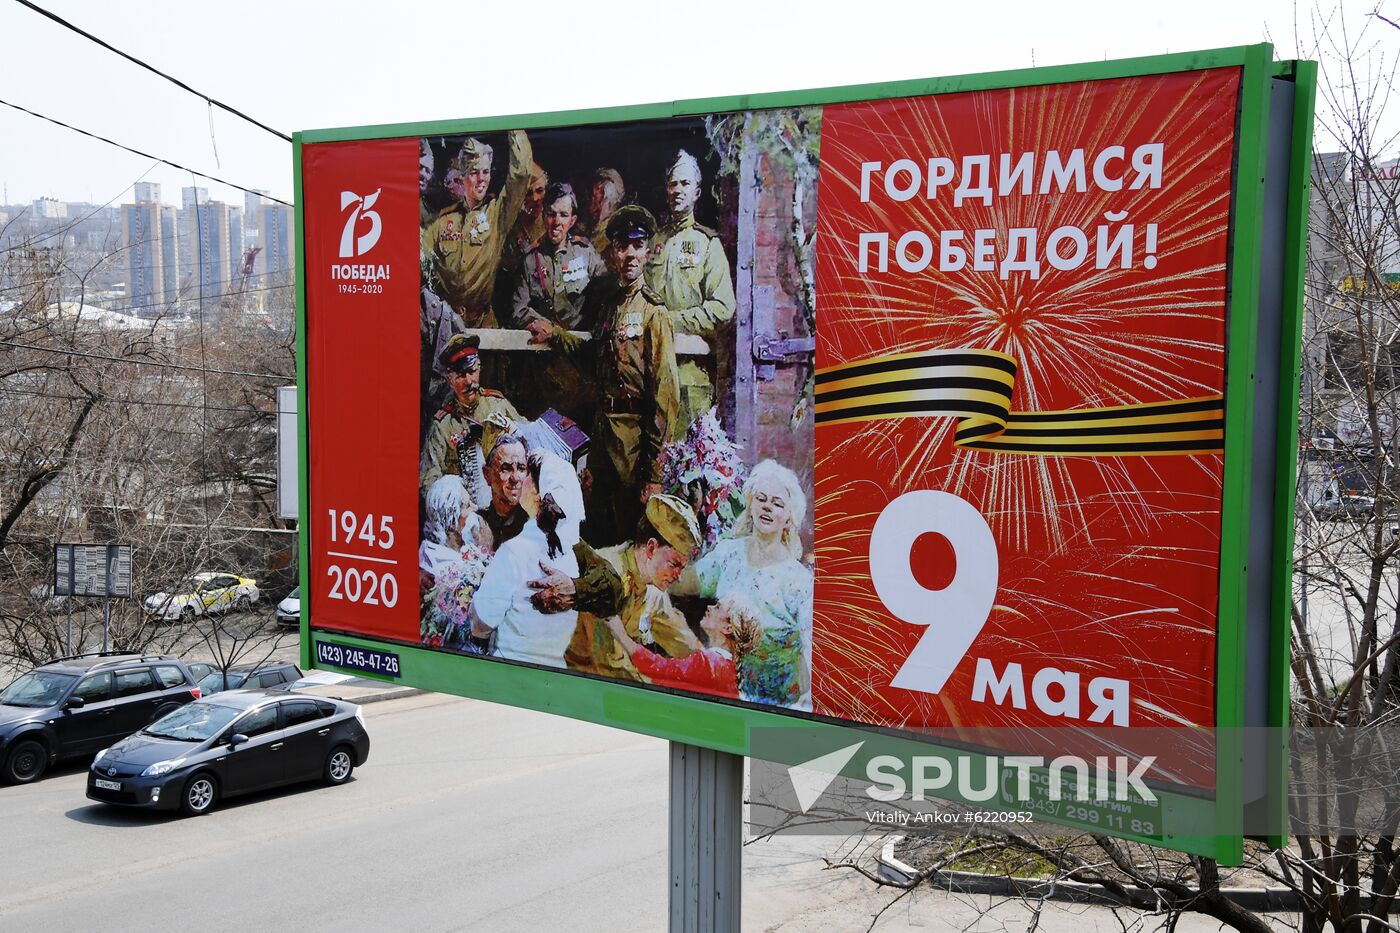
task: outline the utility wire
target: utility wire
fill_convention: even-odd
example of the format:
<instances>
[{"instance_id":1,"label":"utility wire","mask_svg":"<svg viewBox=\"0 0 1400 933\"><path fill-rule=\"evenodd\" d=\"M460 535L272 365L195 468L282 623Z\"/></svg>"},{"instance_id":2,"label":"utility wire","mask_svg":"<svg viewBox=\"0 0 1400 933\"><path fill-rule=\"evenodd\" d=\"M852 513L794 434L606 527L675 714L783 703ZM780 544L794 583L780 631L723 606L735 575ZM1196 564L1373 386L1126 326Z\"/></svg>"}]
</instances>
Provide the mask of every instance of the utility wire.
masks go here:
<instances>
[{"instance_id":1,"label":"utility wire","mask_svg":"<svg viewBox=\"0 0 1400 933\"><path fill-rule=\"evenodd\" d=\"M189 403L172 402L102 395L100 401L110 403L145 406L224 412L270 418L276 416L277 410L269 411L252 407L226 407ZM0 386L0 393L46 399L74 401L87 401L89 397L81 395L69 395ZM187 436L203 436L203 432L187 432Z\"/></svg>"},{"instance_id":2,"label":"utility wire","mask_svg":"<svg viewBox=\"0 0 1400 933\"><path fill-rule=\"evenodd\" d=\"M117 55L169 81L184 90L206 101L209 105L217 107L287 142L292 142L291 137L210 96L196 90L178 79L123 51L57 15L27 0L16 0L19 4L84 37Z\"/></svg>"},{"instance_id":3,"label":"utility wire","mask_svg":"<svg viewBox=\"0 0 1400 933\"><path fill-rule=\"evenodd\" d=\"M16 348L82 358L103 360L127 364L153 366L161 368L218 374L282 380L294 379L293 375L287 375L207 368L169 363L155 360L88 353L69 349L52 348L9 341L0 341L0 345Z\"/></svg>"},{"instance_id":4,"label":"utility wire","mask_svg":"<svg viewBox=\"0 0 1400 933\"><path fill-rule=\"evenodd\" d=\"M79 128L2 99L0 104L108 144L145 158L152 159L166 165L192 174L283 205L293 206L291 203L272 196L217 177L200 172L179 164L124 145L102 136Z\"/></svg>"}]
</instances>

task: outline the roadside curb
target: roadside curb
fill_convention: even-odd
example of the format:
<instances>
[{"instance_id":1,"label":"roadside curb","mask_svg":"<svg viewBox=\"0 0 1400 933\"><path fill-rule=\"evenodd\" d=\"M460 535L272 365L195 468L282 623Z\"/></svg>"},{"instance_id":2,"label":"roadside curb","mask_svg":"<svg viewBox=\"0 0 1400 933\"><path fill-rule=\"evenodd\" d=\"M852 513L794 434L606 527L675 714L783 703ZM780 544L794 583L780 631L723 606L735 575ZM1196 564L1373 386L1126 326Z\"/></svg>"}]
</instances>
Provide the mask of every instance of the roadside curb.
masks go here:
<instances>
[{"instance_id":1,"label":"roadside curb","mask_svg":"<svg viewBox=\"0 0 1400 933\"><path fill-rule=\"evenodd\" d=\"M924 880L930 885L944 891L1020 898L1031 897L1087 904L1123 906L1098 886L1070 880L1046 880L945 870L935 872ZM1245 909L1260 912L1298 912L1302 903L1294 891L1284 888L1222 888L1221 893L1233 903ZM905 837L899 836L891 839L882 846L878 859L879 873L882 880L905 887L919 877L919 870L898 858L894 853L895 845ZM1147 910L1161 910L1164 900L1156 892L1130 888L1131 906Z\"/></svg>"},{"instance_id":2,"label":"roadside curb","mask_svg":"<svg viewBox=\"0 0 1400 933\"><path fill-rule=\"evenodd\" d=\"M341 697L344 701L362 705L410 697L430 692L416 688L400 688L356 697Z\"/></svg>"}]
</instances>

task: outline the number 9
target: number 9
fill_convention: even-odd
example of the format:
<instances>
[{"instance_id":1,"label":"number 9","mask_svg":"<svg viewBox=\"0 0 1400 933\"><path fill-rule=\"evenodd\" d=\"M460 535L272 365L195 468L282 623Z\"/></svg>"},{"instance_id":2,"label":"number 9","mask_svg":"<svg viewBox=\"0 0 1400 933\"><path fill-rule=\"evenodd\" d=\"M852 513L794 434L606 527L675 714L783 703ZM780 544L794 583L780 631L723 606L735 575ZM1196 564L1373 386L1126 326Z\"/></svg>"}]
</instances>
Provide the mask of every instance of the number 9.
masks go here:
<instances>
[{"instance_id":1,"label":"number 9","mask_svg":"<svg viewBox=\"0 0 1400 933\"><path fill-rule=\"evenodd\" d=\"M889 612L906 623L927 628L891 682L894 687L928 693L939 693L984 626L994 603L998 578L998 556L995 538L981 513L966 500L943 491L921 490L901 495L886 506L875 523L870 540L870 577L879 598ZM910 557L916 540L926 533L942 534L952 546L956 559L956 571L952 582L939 591L925 587L915 578Z\"/></svg>"}]
</instances>

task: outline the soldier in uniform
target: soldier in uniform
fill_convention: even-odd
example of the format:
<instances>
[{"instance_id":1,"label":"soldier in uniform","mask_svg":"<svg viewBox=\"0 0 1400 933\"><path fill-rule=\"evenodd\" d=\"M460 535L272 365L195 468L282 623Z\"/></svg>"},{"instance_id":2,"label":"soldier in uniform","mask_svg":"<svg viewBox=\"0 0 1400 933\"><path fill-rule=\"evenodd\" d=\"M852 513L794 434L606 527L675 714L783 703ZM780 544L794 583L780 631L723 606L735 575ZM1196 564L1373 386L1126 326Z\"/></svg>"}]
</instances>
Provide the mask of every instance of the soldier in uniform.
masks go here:
<instances>
[{"instance_id":1,"label":"soldier in uniform","mask_svg":"<svg viewBox=\"0 0 1400 933\"><path fill-rule=\"evenodd\" d=\"M646 281L668 307L675 332L710 337L735 314L736 301L729 261L716 231L695 223L694 207L701 190L701 174L698 160L681 149L667 172L668 217L661 233L661 247L646 266ZM681 425L687 426L696 416L715 404L711 375L696 360L687 360L679 366L682 401Z\"/></svg>"},{"instance_id":2,"label":"soldier in uniform","mask_svg":"<svg viewBox=\"0 0 1400 933\"><path fill-rule=\"evenodd\" d=\"M586 603L578 599L578 623L564 657L568 668L615 678L646 682L603 621L615 615L629 636L638 643L675 658L685 657L701 647L681 612L674 607L666 591L674 584L698 549L700 538L696 519L689 505L674 496L660 494L649 497L631 541L595 552L611 573L599 573L580 564L581 573L607 582L601 590L591 592ZM583 595L585 579L571 580L556 572L530 586L553 583Z\"/></svg>"},{"instance_id":3,"label":"soldier in uniform","mask_svg":"<svg viewBox=\"0 0 1400 933\"><path fill-rule=\"evenodd\" d=\"M583 293L591 281L606 274L606 266L587 238L573 233L577 219L577 198L568 183L551 184L545 196L544 235L525 253L516 281L510 318L511 326L528 329L536 343L548 341L556 330L590 330L595 322L583 319ZM584 425L591 424L596 391L574 357L550 353L544 360L525 356L512 361L519 364L520 378L511 383L527 407L554 407Z\"/></svg>"},{"instance_id":4,"label":"soldier in uniform","mask_svg":"<svg viewBox=\"0 0 1400 933\"><path fill-rule=\"evenodd\" d=\"M457 334L448 341L439 361L453 394L437 413L429 430L420 465L420 488L425 491L444 474L460 475L470 494L475 508L485 508L491 505L492 493L483 470L485 459L481 446L484 428L488 420L507 419L513 423L522 420L514 407L500 392L480 387L481 361L479 351L480 338L475 335Z\"/></svg>"},{"instance_id":5,"label":"soldier in uniform","mask_svg":"<svg viewBox=\"0 0 1400 933\"><path fill-rule=\"evenodd\" d=\"M495 281L505 245L525 199L531 176L531 146L523 130L509 133L509 163L504 188L497 197L487 199L493 157L492 148L472 137L465 140L447 175L447 185L460 199L442 210L422 234L422 252L429 263L431 287L452 307L464 328L495 327L495 318L491 305Z\"/></svg>"},{"instance_id":6,"label":"soldier in uniform","mask_svg":"<svg viewBox=\"0 0 1400 933\"><path fill-rule=\"evenodd\" d=\"M592 219L592 240L595 250L601 254L606 252L608 244L606 231L607 221L622 203L626 193L623 180L618 170L608 167L600 167L595 171L594 182L590 193L589 214Z\"/></svg>"},{"instance_id":7,"label":"soldier in uniform","mask_svg":"<svg viewBox=\"0 0 1400 933\"><path fill-rule=\"evenodd\" d=\"M524 254L534 245L545 232L544 213L545 196L549 183L549 176L538 163L534 163L526 195L502 252L501 262L494 288L493 307L498 325L505 327L517 326L511 323L511 307L515 292L515 287Z\"/></svg>"},{"instance_id":8,"label":"soldier in uniform","mask_svg":"<svg viewBox=\"0 0 1400 933\"><path fill-rule=\"evenodd\" d=\"M660 490L660 455L663 445L673 438L678 427L679 396L672 327L661 298L643 283L643 269L656 229L654 217L641 206L627 205L615 212L608 223L610 273L589 284L584 297L584 319L594 321L593 339L585 345L560 328L545 338L555 347L578 357L590 356L598 395L589 465L592 481L583 533L584 539L596 545L615 544L632 532L648 498Z\"/></svg>"}]
</instances>

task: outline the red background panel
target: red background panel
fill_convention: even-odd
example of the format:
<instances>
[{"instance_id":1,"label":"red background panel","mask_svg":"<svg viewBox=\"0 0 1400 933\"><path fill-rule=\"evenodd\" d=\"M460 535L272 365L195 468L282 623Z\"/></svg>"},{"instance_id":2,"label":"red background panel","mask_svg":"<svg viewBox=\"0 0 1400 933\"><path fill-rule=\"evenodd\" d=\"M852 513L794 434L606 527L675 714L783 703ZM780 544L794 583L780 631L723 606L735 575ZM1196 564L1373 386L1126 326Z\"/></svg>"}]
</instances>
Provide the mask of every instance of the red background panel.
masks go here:
<instances>
[{"instance_id":1,"label":"red background panel","mask_svg":"<svg viewBox=\"0 0 1400 933\"><path fill-rule=\"evenodd\" d=\"M310 616L319 627L416 642L419 636L417 549L418 534L419 276L418 140L410 138L305 145L302 150L306 309L308 462L310 509L303 532L310 534ZM342 207L344 191L365 200L378 191L373 204L361 209L352 234L357 244L375 229L371 211L378 215L381 235L360 254L341 257L342 238L355 204ZM374 545L362 539L332 541L329 510L354 512L360 525L372 517ZM383 585L378 584L377 604L370 604L366 572L392 575L396 591L393 607L385 605ZM357 600L330 598L333 585L353 568L362 576ZM336 267L362 266L387 271L387 278L335 278ZM381 519L392 518L393 546L382 548Z\"/></svg>"},{"instance_id":2,"label":"red background panel","mask_svg":"<svg viewBox=\"0 0 1400 933\"><path fill-rule=\"evenodd\" d=\"M1239 70L1210 71L826 106L822 133L818 247L818 366L933 348L983 348L1009 353L1019 364L1012 410L1054 410L1186 399L1224 391L1226 256ZM976 659L1022 666L1028 700L1032 677L1041 667L1129 681L1132 725L1213 725L1222 466L1221 456L1041 457L955 449L952 417L818 426L815 512L818 562L813 665L815 713L896 727L1068 725L1066 719L971 699ZM984 515L996 541L999 570L995 602L984 627L938 694L894 688L890 682L925 629L894 618L877 597L870 581L869 540L877 516L897 496L921 488L956 493ZM860 202L861 163L947 157L962 169L964 156L989 155L994 189L1000 154L1036 153L1036 193L954 203L954 185L898 203L886 195L878 173L868 203ZM953 230L996 230L997 258L1005 257L1011 228L1036 228L1041 242L1063 224L1078 226L1090 235L1089 262L1071 271L1044 266L1036 280L1023 272L937 271L938 231ZM1164 145L1163 185L1135 190L1101 190L1092 183L1092 158L1107 146L1159 143ZM929 233L935 245L935 263L917 275L902 270L892 255L886 272L858 270L859 235L888 231L891 245L911 229ZM1091 173L1087 191L1037 193L1046 152L1084 149ZM1099 224L1135 224L1133 267L1095 269L1094 233ZM1158 224L1157 264L1149 271L1141 259L1145 224ZM932 588L959 571L954 567L922 568L919 575ZM926 547L927 560L948 562L946 548Z\"/></svg>"}]
</instances>

